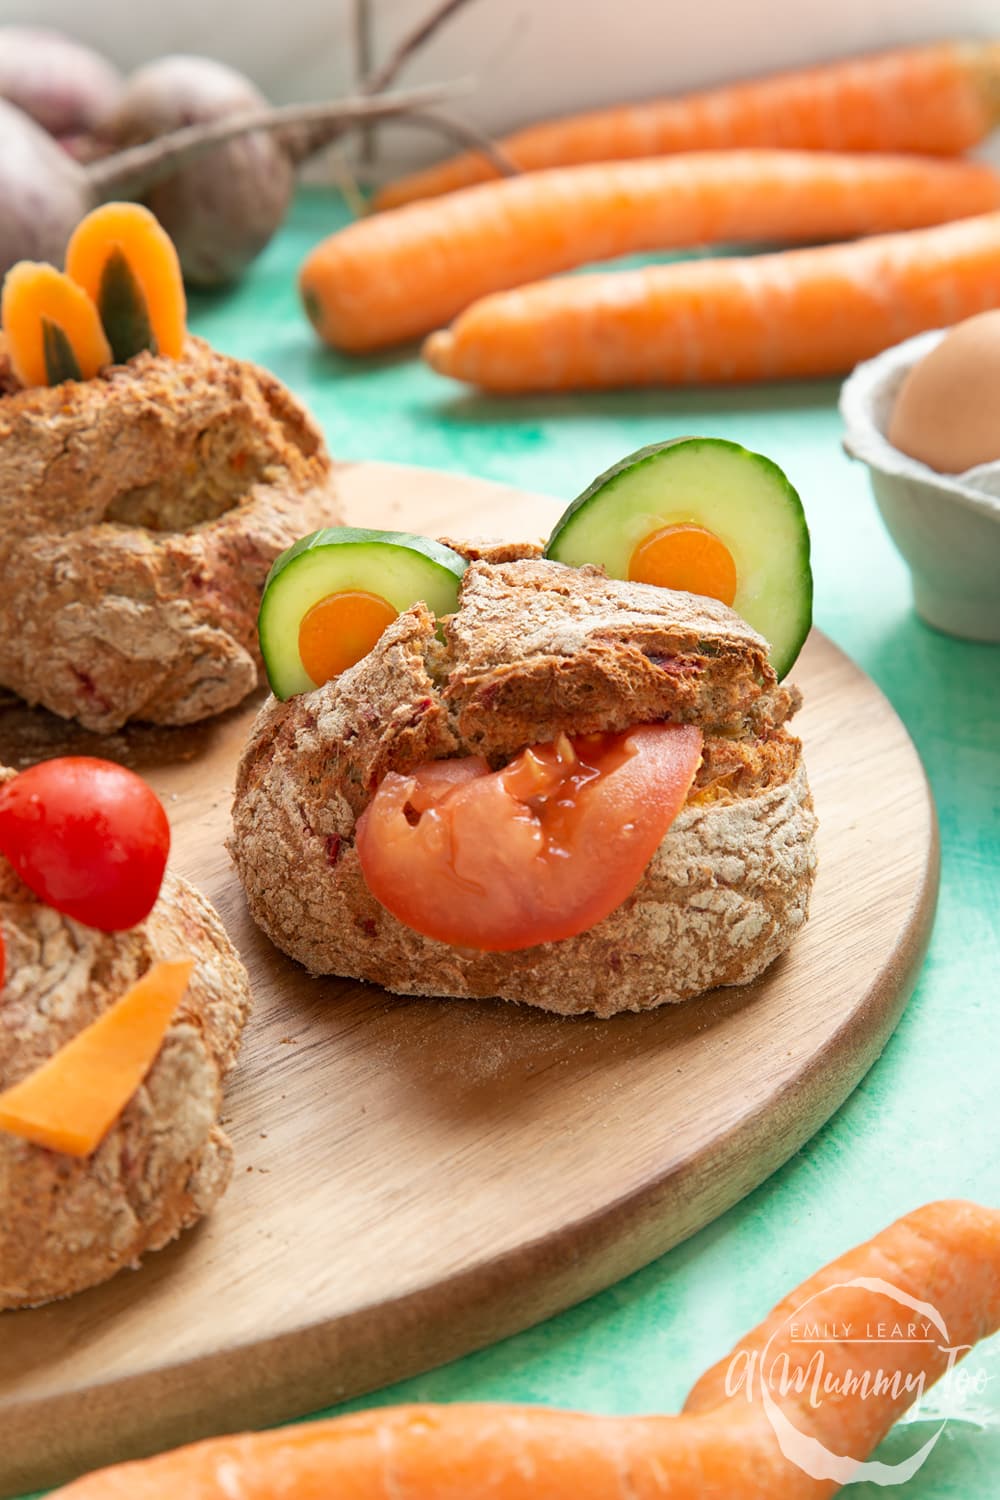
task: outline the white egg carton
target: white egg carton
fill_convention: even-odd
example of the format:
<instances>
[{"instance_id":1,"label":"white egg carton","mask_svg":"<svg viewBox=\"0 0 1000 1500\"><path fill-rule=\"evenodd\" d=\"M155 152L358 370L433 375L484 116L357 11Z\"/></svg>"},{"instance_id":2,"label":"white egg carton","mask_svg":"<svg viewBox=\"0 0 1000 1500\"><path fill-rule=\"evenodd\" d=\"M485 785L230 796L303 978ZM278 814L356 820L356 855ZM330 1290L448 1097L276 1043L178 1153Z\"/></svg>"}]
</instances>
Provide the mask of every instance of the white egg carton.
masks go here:
<instances>
[{"instance_id":1,"label":"white egg carton","mask_svg":"<svg viewBox=\"0 0 1000 1500\"><path fill-rule=\"evenodd\" d=\"M940 329L913 337L858 366L843 386L839 406L845 426L845 451L867 465L874 496L889 532L911 570L915 610L929 624L949 634L982 641L1000 641L1000 461L981 465L954 476L941 474L894 448L885 435L898 392L909 369L941 341L948 329Z\"/></svg>"}]
</instances>

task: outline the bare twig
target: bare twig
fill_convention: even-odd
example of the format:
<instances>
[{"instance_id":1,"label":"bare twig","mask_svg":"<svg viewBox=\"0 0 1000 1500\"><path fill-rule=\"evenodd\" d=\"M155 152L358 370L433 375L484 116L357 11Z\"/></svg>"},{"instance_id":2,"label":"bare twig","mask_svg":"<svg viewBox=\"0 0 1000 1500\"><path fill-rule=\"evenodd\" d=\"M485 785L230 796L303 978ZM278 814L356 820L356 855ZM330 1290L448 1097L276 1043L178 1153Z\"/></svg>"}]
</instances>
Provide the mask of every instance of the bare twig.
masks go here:
<instances>
[{"instance_id":1,"label":"bare twig","mask_svg":"<svg viewBox=\"0 0 1000 1500\"><path fill-rule=\"evenodd\" d=\"M333 103L288 105L257 110L207 123L187 126L91 163L86 169L90 185L98 196L106 190L135 195L173 173L182 164L221 144L256 130L291 132L329 129L339 135L365 121L386 118L435 105L468 87L461 82L428 86L371 97L356 96Z\"/></svg>"},{"instance_id":2,"label":"bare twig","mask_svg":"<svg viewBox=\"0 0 1000 1500\"><path fill-rule=\"evenodd\" d=\"M469 0L439 0L423 18L399 41L386 61L372 72L368 72L362 81L360 91L364 94L380 93L390 85L412 55L455 13Z\"/></svg>"},{"instance_id":3,"label":"bare twig","mask_svg":"<svg viewBox=\"0 0 1000 1500\"><path fill-rule=\"evenodd\" d=\"M495 169L498 175L508 177L520 175L520 170L513 160L500 145L484 133L461 118L438 107L403 112L395 118L403 118L414 124L427 126L448 136L467 149L482 155Z\"/></svg>"},{"instance_id":4,"label":"bare twig","mask_svg":"<svg viewBox=\"0 0 1000 1500\"><path fill-rule=\"evenodd\" d=\"M395 79L411 56L453 15L469 0L437 0L436 4L402 37L385 62L375 69L367 71L357 87L361 96L378 98ZM475 127L435 106L432 110L422 105L413 109L393 111L396 116L405 116L413 123L441 131L464 146L483 155L501 176L517 175L519 168L497 143ZM296 164L335 144L351 125L344 126L319 119L310 127L284 133L284 146ZM359 67L365 65L371 50L371 16L367 0L355 0L355 42ZM361 164L366 179L372 163L365 146L375 133L370 128L363 130ZM339 179L345 169L342 162L334 167Z\"/></svg>"},{"instance_id":5,"label":"bare twig","mask_svg":"<svg viewBox=\"0 0 1000 1500\"><path fill-rule=\"evenodd\" d=\"M348 208L355 219L366 215L368 207L357 178L341 148L334 146L329 151L328 164L330 176L343 197Z\"/></svg>"},{"instance_id":6,"label":"bare twig","mask_svg":"<svg viewBox=\"0 0 1000 1500\"><path fill-rule=\"evenodd\" d=\"M359 93L371 92L365 86L374 64L372 13L372 0L354 0L353 12L355 51L355 74L356 86ZM374 158L375 137L372 129L369 125L359 133L359 155L362 166L370 166Z\"/></svg>"},{"instance_id":7,"label":"bare twig","mask_svg":"<svg viewBox=\"0 0 1000 1500\"><path fill-rule=\"evenodd\" d=\"M468 0L440 0L401 38L388 57L378 68L366 72L359 85L361 95L377 95L392 84L407 62ZM454 116L435 110L433 115L424 109L405 113L413 124L423 123L448 135L466 147L483 154L500 175L514 175L520 170L507 154L484 133ZM359 60L369 57L371 44L369 0L355 0L355 20L356 44ZM342 133L338 130L324 131L320 129L313 133L310 140L291 147L293 158L300 161L335 142ZM375 154L367 149L376 136L374 130L366 129L362 138L361 166L367 177Z\"/></svg>"}]
</instances>

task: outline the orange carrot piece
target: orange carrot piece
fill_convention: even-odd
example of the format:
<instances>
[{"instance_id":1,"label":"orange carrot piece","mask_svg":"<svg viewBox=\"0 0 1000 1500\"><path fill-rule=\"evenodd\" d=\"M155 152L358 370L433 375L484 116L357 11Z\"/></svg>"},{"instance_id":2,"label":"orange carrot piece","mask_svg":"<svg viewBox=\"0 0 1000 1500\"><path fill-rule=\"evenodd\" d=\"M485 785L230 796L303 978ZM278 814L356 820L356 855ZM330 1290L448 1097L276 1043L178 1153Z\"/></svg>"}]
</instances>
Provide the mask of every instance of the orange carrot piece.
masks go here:
<instances>
[{"instance_id":1,"label":"orange carrot piece","mask_svg":"<svg viewBox=\"0 0 1000 1500\"><path fill-rule=\"evenodd\" d=\"M111 351L93 302L72 280L49 264L21 261L7 273L0 302L0 317L15 375L24 387L55 385L66 379L90 379L112 361Z\"/></svg>"},{"instance_id":2,"label":"orange carrot piece","mask_svg":"<svg viewBox=\"0 0 1000 1500\"><path fill-rule=\"evenodd\" d=\"M142 1462L125 1464L90 1475L58 1491L55 1500L225 1500L238 1493L242 1500L365 1500L600 1500L627 1495L634 1500L825 1500L838 1486L811 1479L782 1454L759 1399L751 1404L743 1390L726 1391L731 1355L699 1380L681 1417L604 1418L532 1407L465 1405L390 1408L281 1430L211 1440ZM770 1344L771 1356L788 1353L794 1367L803 1357L793 1330L793 1317L807 1298L822 1292L821 1317L836 1322L897 1317L900 1309L879 1291L834 1286L860 1276L882 1279L934 1307L945 1322L951 1346L970 1345L1000 1328L1000 1212L951 1201L921 1208L825 1268L782 1302L735 1350L739 1359ZM868 1393L846 1392L813 1408L797 1390L772 1391L775 1403L803 1433L838 1453L863 1459L918 1393L902 1383ZM937 1344L913 1342L893 1349L894 1366L932 1382L948 1362ZM886 1355L883 1343L831 1347L829 1369L874 1375Z\"/></svg>"},{"instance_id":3,"label":"orange carrot piece","mask_svg":"<svg viewBox=\"0 0 1000 1500\"><path fill-rule=\"evenodd\" d=\"M581 389L650 384L724 383L837 374L908 336L1000 306L1000 213L940 226L837 245L787 251L745 259L715 259L559 278L481 299L464 312L450 328L430 335L423 356L437 371L497 392Z\"/></svg>"},{"instance_id":4,"label":"orange carrot piece","mask_svg":"<svg viewBox=\"0 0 1000 1500\"><path fill-rule=\"evenodd\" d=\"M186 332L186 303L180 264L175 247L152 213L140 204L113 202L95 209L79 223L67 245L66 273L85 290L97 305L117 362L124 362L145 347L173 359L182 355Z\"/></svg>"},{"instance_id":5,"label":"orange carrot piece","mask_svg":"<svg viewBox=\"0 0 1000 1500\"><path fill-rule=\"evenodd\" d=\"M345 590L322 599L308 610L300 624L298 642L299 655L306 673L319 687L356 663L371 650L389 624L396 618L398 611L382 597L363 590Z\"/></svg>"},{"instance_id":6,"label":"orange carrot piece","mask_svg":"<svg viewBox=\"0 0 1000 1500\"><path fill-rule=\"evenodd\" d=\"M32 1073L0 1095L0 1128L44 1147L76 1157L87 1157L97 1148L143 1080L158 1053L169 1024L189 982L193 961L159 962L106 1011Z\"/></svg>"},{"instance_id":7,"label":"orange carrot piece","mask_svg":"<svg viewBox=\"0 0 1000 1500\"><path fill-rule=\"evenodd\" d=\"M619 106L534 124L503 139L500 144L515 164L524 170L694 150L760 146L846 151L902 151L933 154L959 154L984 139L1000 118L1000 44L993 42L948 42L870 55L665 99ZM389 184L374 199L375 210L393 208L416 199L436 196L496 177L496 170L482 154L468 152Z\"/></svg>"},{"instance_id":8,"label":"orange carrot piece","mask_svg":"<svg viewBox=\"0 0 1000 1500\"><path fill-rule=\"evenodd\" d=\"M1000 176L985 165L906 156L858 156L770 150L693 153L674 157L552 169L483 185L356 222L316 245L301 267L300 288L308 312L323 340L350 352L374 349L440 328L479 297L581 265L637 252L719 243L813 241L909 229L1000 209Z\"/></svg>"},{"instance_id":9,"label":"orange carrot piece","mask_svg":"<svg viewBox=\"0 0 1000 1500\"><path fill-rule=\"evenodd\" d=\"M627 576L630 580L715 598L732 607L738 588L738 574L734 558L722 541L709 530L698 525L683 523L661 528L643 539L631 554Z\"/></svg>"}]
</instances>

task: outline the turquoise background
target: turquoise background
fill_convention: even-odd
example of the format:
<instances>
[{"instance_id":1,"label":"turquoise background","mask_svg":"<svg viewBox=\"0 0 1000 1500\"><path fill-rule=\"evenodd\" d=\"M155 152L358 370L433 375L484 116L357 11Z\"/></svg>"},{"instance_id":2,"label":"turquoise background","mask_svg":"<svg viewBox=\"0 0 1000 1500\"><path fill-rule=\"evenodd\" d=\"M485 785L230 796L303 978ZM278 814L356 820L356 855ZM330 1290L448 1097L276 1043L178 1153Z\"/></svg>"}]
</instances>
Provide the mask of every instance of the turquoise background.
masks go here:
<instances>
[{"instance_id":1,"label":"turquoise background","mask_svg":"<svg viewBox=\"0 0 1000 1500\"><path fill-rule=\"evenodd\" d=\"M882 687L905 722L929 773L940 816L943 856L940 906L929 955L909 1008L881 1059L829 1124L780 1171L724 1217L643 1271L584 1304L502 1344L352 1404L352 1408L399 1401L510 1400L622 1413L677 1410L695 1379L809 1272L915 1206L937 1197L965 1197L1000 1205L1000 1049L998 1045L1000 862L1000 648L951 640L921 625L911 609L908 575L878 518L864 470L842 454L836 382L499 400L475 396L424 368L411 349L401 356L347 360L319 348L299 308L293 277L306 249L348 217L336 198L304 194L289 225L234 294L193 299L191 327L223 350L267 365L310 406L336 457L382 459L466 472L570 499L611 462L645 443L683 433L722 435L765 453L782 466L803 497L813 537L817 623ZM939 1413L952 1418L927 1465L900 1493L912 1500L977 1500L1000 1489L1000 1339L992 1339L961 1367L986 1388L930 1394L921 1421L898 1426L882 1456L903 1457L927 1438ZM872 1486L850 1486L852 1497L883 1495Z\"/></svg>"}]
</instances>

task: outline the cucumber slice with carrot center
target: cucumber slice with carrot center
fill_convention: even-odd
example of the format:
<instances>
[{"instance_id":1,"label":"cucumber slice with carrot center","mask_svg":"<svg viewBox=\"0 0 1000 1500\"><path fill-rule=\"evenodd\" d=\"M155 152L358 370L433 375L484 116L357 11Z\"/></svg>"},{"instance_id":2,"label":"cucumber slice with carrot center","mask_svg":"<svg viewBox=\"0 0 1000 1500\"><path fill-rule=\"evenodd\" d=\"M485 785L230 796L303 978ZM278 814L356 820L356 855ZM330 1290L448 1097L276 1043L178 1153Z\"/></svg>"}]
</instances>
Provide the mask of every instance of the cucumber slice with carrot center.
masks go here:
<instances>
[{"instance_id":1,"label":"cucumber slice with carrot center","mask_svg":"<svg viewBox=\"0 0 1000 1500\"><path fill-rule=\"evenodd\" d=\"M436 617L454 613L466 560L453 550L430 539L409 534L336 527L317 532L295 544L277 559L267 579L258 620L260 645L271 689L281 699L310 691L343 672L367 655L397 615L422 600Z\"/></svg>"},{"instance_id":2,"label":"cucumber slice with carrot center","mask_svg":"<svg viewBox=\"0 0 1000 1500\"><path fill-rule=\"evenodd\" d=\"M769 642L772 666L780 679L790 670L809 631L812 615L812 582L809 535L801 500L781 469L767 458L722 438L680 438L638 450L598 477L566 510L551 533L545 555L570 566L601 563L610 576L722 599Z\"/></svg>"}]
</instances>

